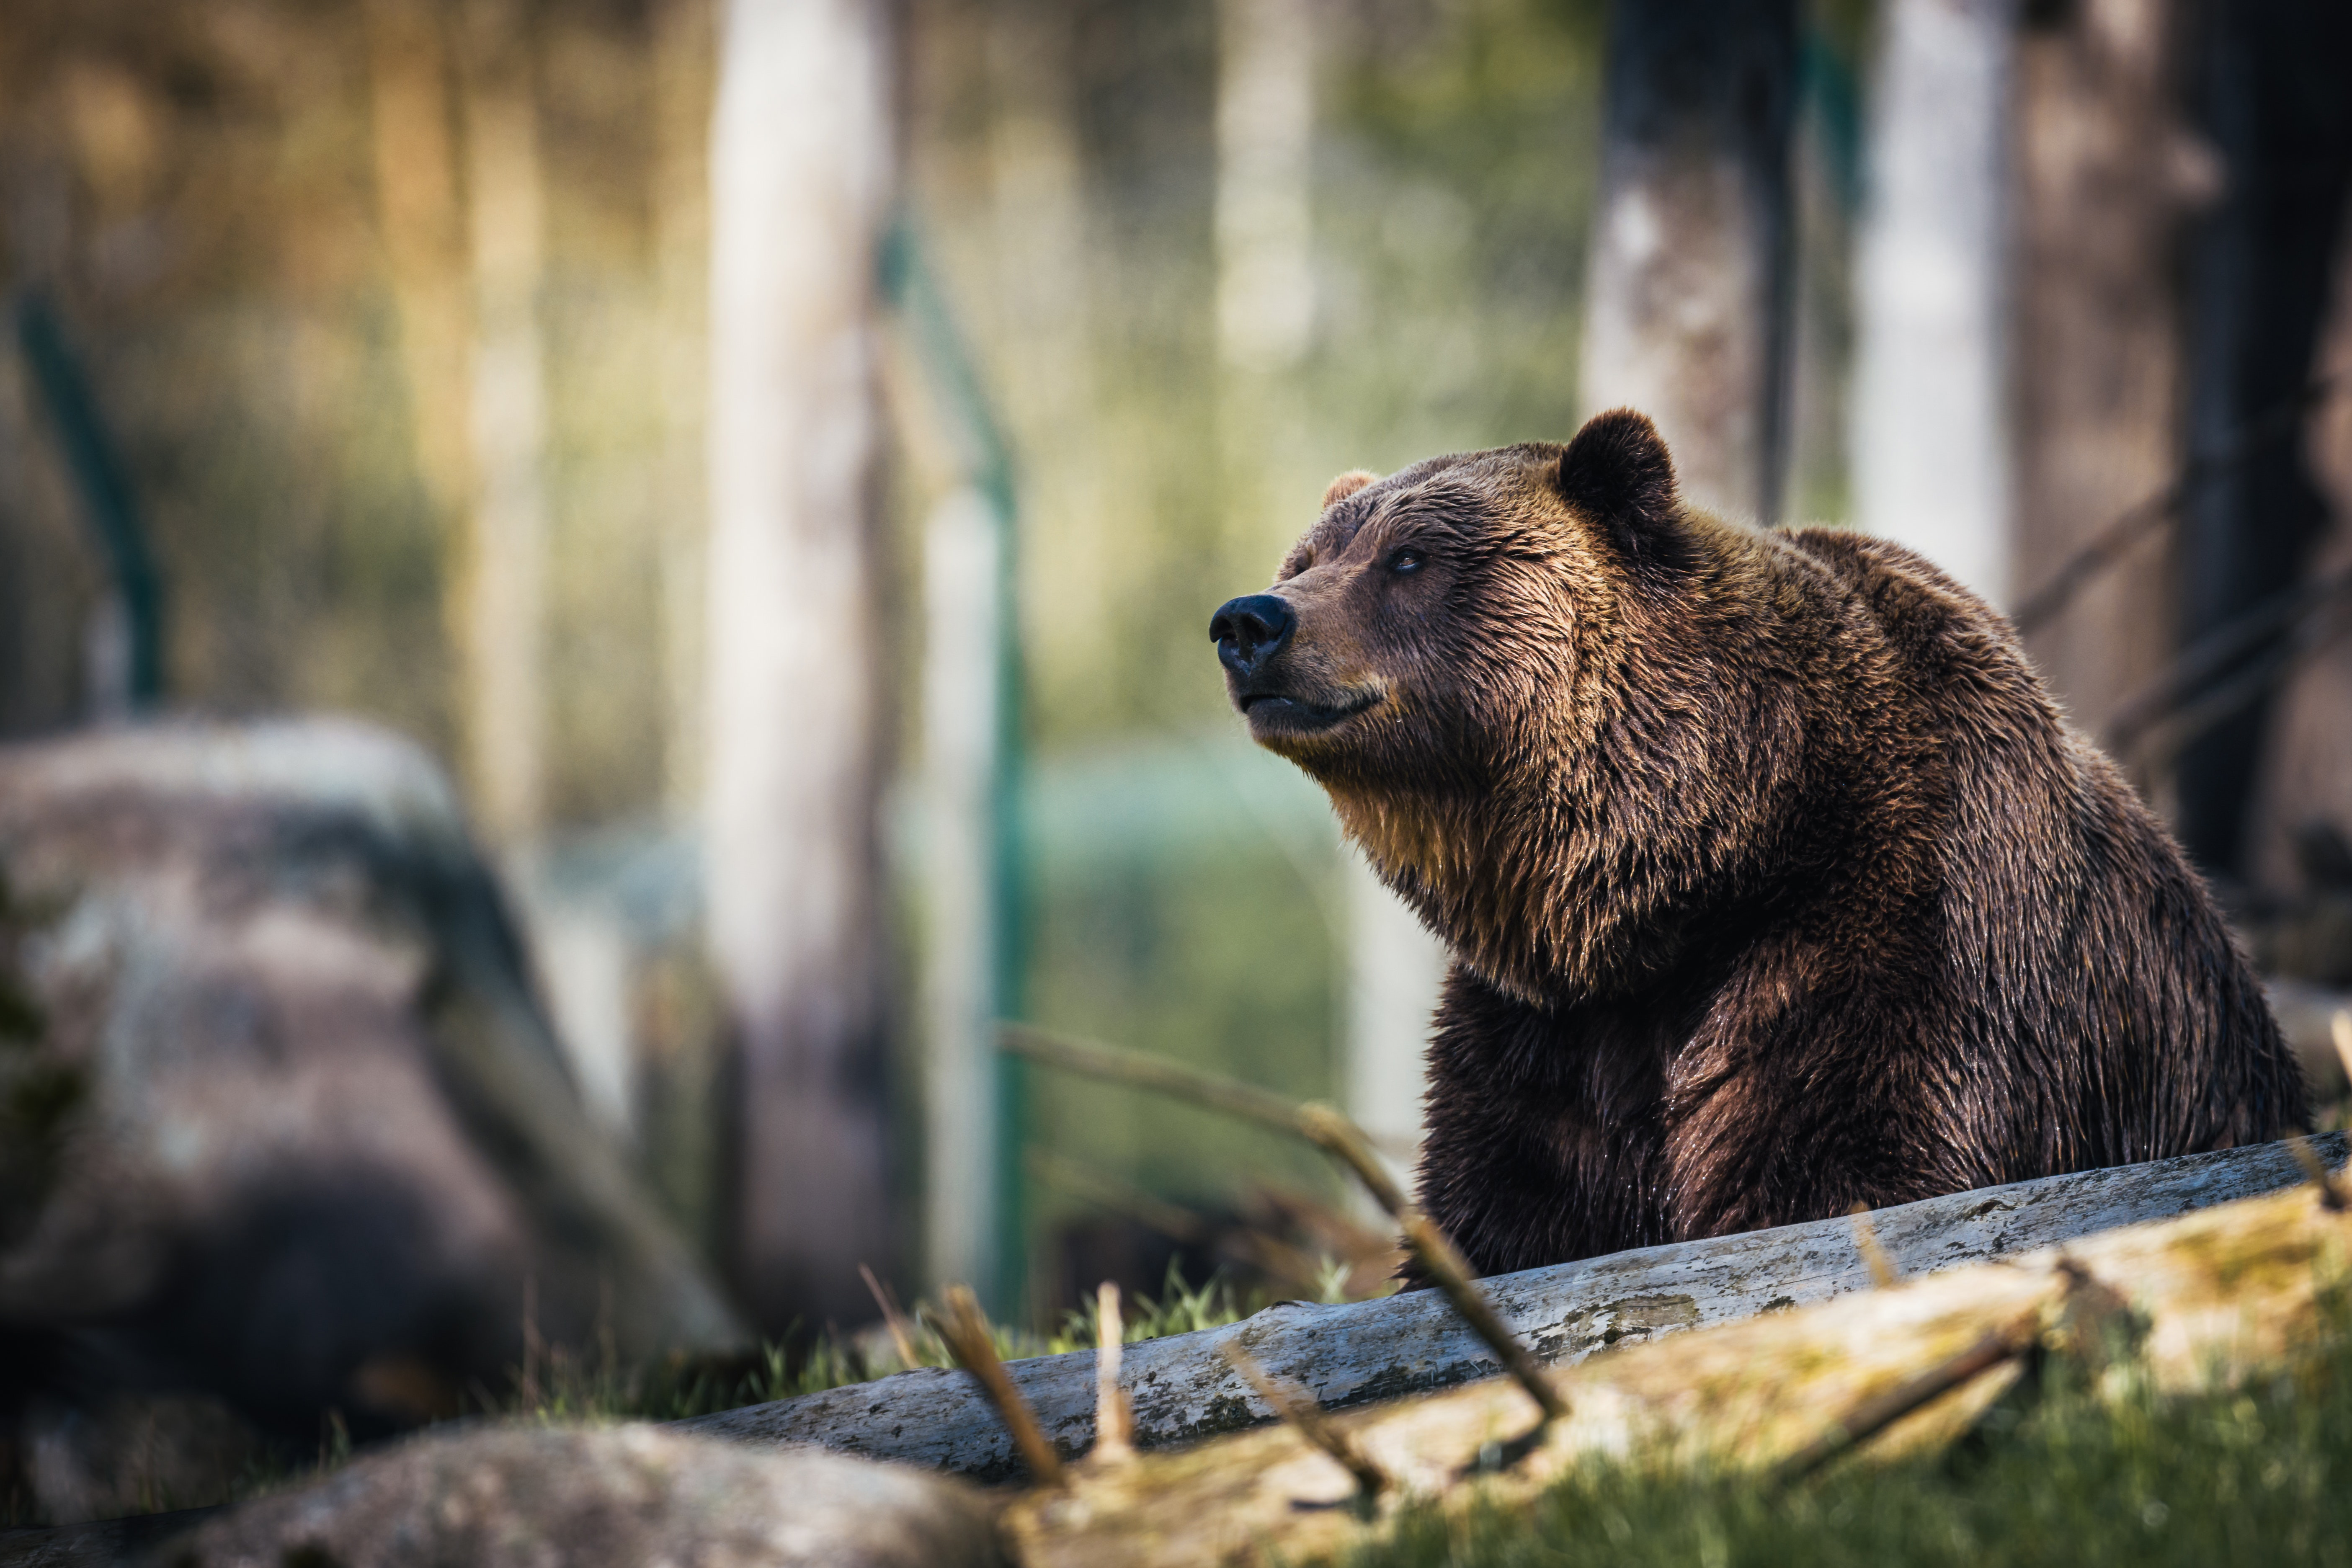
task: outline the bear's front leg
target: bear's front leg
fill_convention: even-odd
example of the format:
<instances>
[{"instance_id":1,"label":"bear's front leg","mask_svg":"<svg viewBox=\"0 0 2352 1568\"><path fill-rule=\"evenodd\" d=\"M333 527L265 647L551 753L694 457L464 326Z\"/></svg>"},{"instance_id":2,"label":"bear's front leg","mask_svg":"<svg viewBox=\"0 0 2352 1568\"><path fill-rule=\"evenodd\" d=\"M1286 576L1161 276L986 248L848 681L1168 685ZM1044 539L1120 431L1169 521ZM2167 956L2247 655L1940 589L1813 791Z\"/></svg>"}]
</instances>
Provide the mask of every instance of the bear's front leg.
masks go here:
<instances>
[{"instance_id":1,"label":"bear's front leg","mask_svg":"<svg viewBox=\"0 0 2352 1568\"><path fill-rule=\"evenodd\" d=\"M1672 1026L1641 1009L1581 1005L1541 1010L1506 995L1457 963L1449 971L1430 1050L1425 1134L1418 1183L1421 1206L1450 1235L1477 1273L1490 1276L1668 1240L1658 1185L1663 1092Z\"/></svg>"},{"instance_id":2,"label":"bear's front leg","mask_svg":"<svg viewBox=\"0 0 2352 1568\"><path fill-rule=\"evenodd\" d=\"M1955 1102L1956 1073L1935 1070L1953 1051L1933 1041L1933 1023L1898 998L1847 989L1826 998L1763 986L1775 1002L1769 1012L1742 1010L1735 985L1680 1052L1668 1071L1661 1179L1674 1239L1713 1237L1805 1222L1992 1184L2007 1177L1983 1164L1969 1140L1953 1135L1972 1112ZM1995 1117L2002 1108L1980 1103L1972 1114Z\"/></svg>"}]
</instances>

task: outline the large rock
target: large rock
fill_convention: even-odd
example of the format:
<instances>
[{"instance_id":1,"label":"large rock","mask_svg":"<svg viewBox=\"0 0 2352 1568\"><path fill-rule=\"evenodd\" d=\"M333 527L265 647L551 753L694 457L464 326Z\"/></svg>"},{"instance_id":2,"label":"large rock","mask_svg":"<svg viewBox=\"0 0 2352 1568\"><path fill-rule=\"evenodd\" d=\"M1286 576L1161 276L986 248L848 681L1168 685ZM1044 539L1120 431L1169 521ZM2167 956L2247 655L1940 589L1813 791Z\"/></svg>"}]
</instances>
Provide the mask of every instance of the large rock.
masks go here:
<instances>
[{"instance_id":1,"label":"large rock","mask_svg":"<svg viewBox=\"0 0 2352 1568\"><path fill-rule=\"evenodd\" d=\"M921 1470L805 1449L750 1448L657 1427L635 1426L593 1430L509 1426L405 1441L303 1490L243 1504L152 1550L150 1561L174 1568L282 1568L286 1563L356 1568L633 1568L657 1563L692 1568L987 1568L1009 1563L998 1542L992 1504L978 1489Z\"/></svg>"},{"instance_id":2,"label":"large rock","mask_svg":"<svg viewBox=\"0 0 2352 1568\"><path fill-rule=\"evenodd\" d=\"M293 721L236 727L173 724L0 749L0 1386L18 1415L47 1400L85 1405L165 1390L209 1391L259 1424L314 1443L330 1409L363 1435L450 1411L477 1391L505 1389L532 1332L545 1344L631 1360L739 1343L740 1325L677 1238L640 1195L619 1153L583 1113L495 880L471 847L446 783L417 749L348 721Z\"/></svg>"}]
</instances>

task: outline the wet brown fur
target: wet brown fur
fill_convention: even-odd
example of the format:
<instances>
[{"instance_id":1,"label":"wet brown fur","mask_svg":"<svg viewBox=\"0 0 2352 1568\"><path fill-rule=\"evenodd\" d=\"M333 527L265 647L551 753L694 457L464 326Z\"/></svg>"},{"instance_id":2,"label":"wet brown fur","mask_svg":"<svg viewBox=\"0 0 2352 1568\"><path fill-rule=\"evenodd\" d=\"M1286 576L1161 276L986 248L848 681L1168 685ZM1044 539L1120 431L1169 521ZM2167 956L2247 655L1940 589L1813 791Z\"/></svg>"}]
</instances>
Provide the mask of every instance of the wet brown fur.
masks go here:
<instances>
[{"instance_id":1,"label":"wet brown fur","mask_svg":"<svg viewBox=\"0 0 2352 1568\"><path fill-rule=\"evenodd\" d=\"M2105 757L2057 713L2003 619L1924 560L1887 542L1824 528L1759 533L1684 507L1663 444L1646 419L1623 410L1594 419L1568 447L1541 443L1430 460L1382 479L1343 475L1276 581L1297 624L1264 669L1228 680L1257 738L1323 783L1346 831L1454 952L1432 1047L1421 1199L1483 1273L1812 1218L1993 1184L2267 1140L2306 1125L2305 1090L2254 978L2183 855Z\"/></svg>"}]
</instances>

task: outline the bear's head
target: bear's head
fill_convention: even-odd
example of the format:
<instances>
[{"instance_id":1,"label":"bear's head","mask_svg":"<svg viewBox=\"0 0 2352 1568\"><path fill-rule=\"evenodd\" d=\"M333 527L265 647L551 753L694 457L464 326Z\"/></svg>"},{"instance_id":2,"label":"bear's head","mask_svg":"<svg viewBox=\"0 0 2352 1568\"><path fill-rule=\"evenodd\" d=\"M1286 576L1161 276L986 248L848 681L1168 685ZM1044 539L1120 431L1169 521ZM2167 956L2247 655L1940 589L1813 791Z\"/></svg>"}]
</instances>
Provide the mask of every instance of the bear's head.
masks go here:
<instances>
[{"instance_id":1,"label":"bear's head","mask_svg":"<svg viewBox=\"0 0 2352 1568\"><path fill-rule=\"evenodd\" d=\"M1358 472L1333 481L1316 522L1286 557L1269 591L1228 601L1211 622L1230 696L1257 742L1293 761L1327 788L1343 825L1386 879L1489 979L1522 995L1606 982L1627 963L1645 970L1665 955L1630 951L1603 930L1688 902L1689 886L1729 844L1688 843L1714 813L1685 789L1719 796L1726 757L1706 716L1719 660L1703 625L1724 586L1726 527L1682 506L1665 445L1647 417L1625 409L1596 416L1567 445L1538 443L1428 460L1381 479Z\"/></svg>"}]
</instances>

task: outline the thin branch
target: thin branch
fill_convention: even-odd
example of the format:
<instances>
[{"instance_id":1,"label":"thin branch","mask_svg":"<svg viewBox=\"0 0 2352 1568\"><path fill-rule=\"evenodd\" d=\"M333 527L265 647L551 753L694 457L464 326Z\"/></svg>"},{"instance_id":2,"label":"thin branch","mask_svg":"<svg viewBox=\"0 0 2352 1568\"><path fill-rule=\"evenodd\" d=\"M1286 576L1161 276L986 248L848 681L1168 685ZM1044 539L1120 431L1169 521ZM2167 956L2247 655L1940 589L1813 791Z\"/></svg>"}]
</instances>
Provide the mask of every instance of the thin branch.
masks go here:
<instances>
[{"instance_id":1,"label":"thin branch","mask_svg":"<svg viewBox=\"0 0 2352 1568\"><path fill-rule=\"evenodd\" d=\"M2040 1314L2038 1310L1990 1332L1961 1353L1881 1394L1862 1401L1841 1422L1776 1467L1771 1477L1775 1484L1785 1485L1800 1480L1905 1416L2027 1351L2039 1334Z\"/></svg>"},{"instance_id":2,"label":"thin branch","mask_svg":"<svg viewBox=\"0 0 2352 1568\"><path fill-rule=\"evenodd\" d=\"M1424 1272L1497 1357L1504 1370L1536 1402L1547 1421L1565 1416L1566 1405L1543 1369L1471 1283L1475 1277L1444 1232L1418 1210L1397 1185L1361 1130L1335 1107L1320 1102L1297 1104L1272 1092L1160 1059L1045 1033L1030 1026L1008 1023L999 1026L1006 1050L1083 1075L1165 1093L1290 1132L1323 1149L1350 1169L1380 1205L1398 1222L1406 1245Z\"/></svg>"},{"instance_id":3,"label":"thin branch","mask_svg":"<svg viewBox=\"0 0 2352 1568\"><path fill-rule=\"evenodd\" d=\"M1300 1287L1314 1288L1321 1277L1318 1262L1304 1251L1251 1226L1227 1230L1189 1210L1130 1185L1095 1167L1040 1150L1032 1150L1026 1162L1033 1176L1100 1207L1125 1216L1188 1246L1213 1248L1247 1266Z\"/></svg>"},{"instance_id":4,"label":"thin branch","mask_svg":"<svg viewBox=\"0 0 2352 1568\"><path fill-rule=\"evenodd\" d=\"M1104 1280L1097 1289L1097 1331L1096 1443L1089 1458L1101 1465L1120 1464L1133 1457L1131 1408L1119 1384L1124 1338L1119 1289L1115 1282Z\"/></svg>"},{"instance_id":5,"label":"thin branch","mask_svg":"<svg viewBox=\"0 0 2352 1568\"><path fill-rule=\"evenodd\" d=\"M2294 631L2352 587L2352 571L2282 590L2199 637L2154 679L2121 704L2107 727L2111 745L2126 749L2143 732L2179 710L2249 653L2258 653L2281 634Z\"/></svg>"},{"instance_id":6,"label":"thin branch","mask_svg":"<svg viewBox=\"0 0 2352 1568\"><path fill-rule=\"evenodd\" d=\"M859 1271L883 1316L886 1326L903 1366L910 1370L924 1364L918 1353L910 1326L907 1321L893 1294L878 1279L870 1267L861 1262Z\"/></svg>"},{"instance_id":7,"label":"thin branch","mask_svg":"<svg viewBox=\"0 0 2352 1568\"><path fill-rule=\"evenodd\" d=\"M2101 529L2022 603L2011 620L2020 635L2031 634L2063 613L2077 595L2141 538L2172 520L2189 497L2206 481L2241 464L2267 445L2295 434L2307 412L2342 391L2348 373L2341 370L2315 378L2285 399L2265 409L2215 448L2189 459L2165 488L2124 510Z\"/></svg>"},{"instance_id":8,"label":"thin branch","mask_svg":"<svg viewBox=\"0 0 2352 1568\"><path fill-rule=\"evenodd\" d=\"M2348 1202L2341 1181L2331 1173L2315 1150L2310 1138L2306 1136L2286 1139L2287 1146L2305 1170L2318 1192L2321 1205L2332 1212L2344 1212L2352 1207L2352 1202Z\"/></svg>"},{"instance_id":9,"label":"thin branch","mask_svg":"<svg viewBox=\"0 0 2352 1568\"><path fill-rule=\"evenodd\" d=\"M1003 1047L1023 1058L1075 1073L1155 1091L1299 1135L1298 1105L1286 1097L1169 1060L1045 1031L1026 1024L1002 1021L997 1027Z\"/></svg>"},{"instance_id":10,"label":"thin branch","mask_svg":"<svg viewBox=\"0 0 2352 1568\"><path fill-rule=\"evenodd\" d=\"M2184 477L2118 514L2070 558L2012 615L2012 625L2021 636L2029 635L2057 617L2089 583L2101 574L2134 543L2172 520L2191 485Z\"/></svg>"},{"instance_id":11,"label":"thin branch","mask_svg":"<svg viewBox=\"0 0 2352 1568\"><path fill-rule=\"evenodd\" d=\"M1850 1212L1853 1220L1855 1244L1876 1286L1881 1289L1890 1288L1899 1282L1899 1275L1891 1258L1878 1240L1870 1215L1873 1208L1866 1203L1858 1203Z\"/></svg>"},{"instance_id":12,"label":"thin branch","mask_svg":"<svg viewBox=\"0 0 2352 1568\"><path fill-rule=\"evenodd\" d=\"M1056 1451L1045 1436L1033 1412L1011 1381L996 1353L989 1324L970 1288L956 1284L946 1289L943 1314L934 1323L960 1364L971 1374L1006 1427L1039 1487L1060 1487L1066 1472Z\"/></svg>"},{"instance_id":13,"label":"thin branch","mask_svg":"<svg viewBox=\"0 0 2352 1568\"><path fill-rule=\"evenodd\" d=\"M2298 670L2309 659L2352 629L2352 625L2324 626L2316 615L2331 601L2323 600L2307 606L2287 636L2230 679L2207 689L2204 694L2139 734L2132 753L2150 768L2164 766L2208 731L2260 700ZM2352 585L2352 574L2335 583L2330 598Z\"/></svg>"},{"instance_id":14,"label":"thin branch","mask_svg":"<svg viewBox=\"0 0 2352 1568\"><path fill-rule=\"evenodd\" d=\"M1395 1219L1416 1262L1475 1331L1496 1352L1504 1371L1536 1402L1546 1422L1565 1417L1568 1406L1540 1363L1500 1319L1487 1298L1474 1286L1475 1275L1444 1231L1402 1195L1355 1125L1332 1107L1318 1103L1302 1107L1299 1113L1308 1137L1349 1163L1376 1200Z\"/></svg>"},{"instance_id":15,"label":"thin branch","mask_svg":"<svg viewBox=\"0 0 2352 1568\"><path fill-rule=\"evenodd\" d=\"M1269 1373L1236 1341L1227 1341L1220 1347L1222 1354L1279 1417L1297 1429L1307 1441L1342 1466L1357 1483L1359 1503L1367 1508L1391 1484L1390 1478L1328 1420L1314 1395L1304 1387Z\"/></svg>"}]
</instances>

